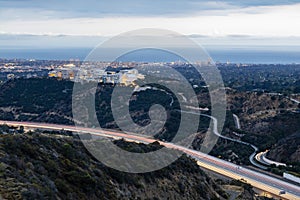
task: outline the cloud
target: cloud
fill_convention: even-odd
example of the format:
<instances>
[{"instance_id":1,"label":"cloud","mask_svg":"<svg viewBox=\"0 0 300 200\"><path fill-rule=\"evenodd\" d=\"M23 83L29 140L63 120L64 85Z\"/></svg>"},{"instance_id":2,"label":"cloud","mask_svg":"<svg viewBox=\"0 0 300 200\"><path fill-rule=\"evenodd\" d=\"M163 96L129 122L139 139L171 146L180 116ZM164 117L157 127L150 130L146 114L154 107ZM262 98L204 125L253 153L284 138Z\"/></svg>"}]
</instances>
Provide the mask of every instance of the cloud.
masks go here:
<instances>
[{"instance_id":1,"label":"cloud","mask_svg":"<svg viewBox=\"0 0 300 200\"><path fill-rule=\"evenodd\" d=\"M5 20L1 19L1 31L7 33L21 33L41 35L46 34L51 35L58 35L62 34L69 35L88 35L111 36L127 31L142 28L154 28L169 29L187 35L193 34L214 37L233 35L268 36L278 37L295 36L300 36L300 4L294 4L296 5L274 6L250 7L241 9L222 11L222 16L220 13L215 15L210 13L208 14L202 13L197 15L172 17L158 16L153 17L151 16L138 17L134 16L124 17L111 17L89 18L69 18L55 19L51 18L43 19L38 18L25 20L20 19L10 20Z\"/></svg>"},{"instance_id":2,"label":"cloud","mask_svg":"<svg viewBox=\"0 0 300 200\"><path fill-rule=\"evenodd\" d=\"M291 36L300 37L300 4L292 4L298 1L282 1L278 0L268 1L261 0L243 1L233 1L229 0L225 1L167 0L154 0L150 1L146 0L133 0L129 1L119 0L112 0L108 1L102 0L87 0L83 1L71 0L62 1L54 0L43 1L37 0L0 0L0 20L2 35L0 38L3 44L8 45L11 43L15 45L30 45L30 42L38 45L41 40L43 45L46 45L48 40L49 45L58 45L63 42L66 37L68 45L73 45L72 42L81 45L86 45L84 41L88 41L87 44L92 45L98 41L98 38L105 38L116 35L123 32L141 28L159 28L172 30L203 42L208 38L215 43L225 41L225 42L247 40L251 41L262 42L257 40L251 40L251 37L258 38L288 38L293 41ZM299 44L299 39L295 44ZM8 35L12 35L11 39Z\"/></svg>"},{"instance_id":3,"label":"cloud","mask_svg":"<svg viewBox=\"0 0 300 200\"><path fill-rule=\"evenodd\" d=\"M8 49L13 48L46 48L44 49L51 48L93 48L100 43L107 39L106 37L96 36L84 36L62 35L49 35L43 34L45 35L22 34L8 34L2 33L0 36L1 49L6 48Z\"/></svg>"},{"instance_id":4,"label":"cloud","mask_svg":"<svg viewBox=\"0 0 300 200\"><path fill-rule=\"evenodd\" d=\"M263 0L253 0L249 1L241 0L226 0L220 1L198 0L139 0L84 0L86 1L78 0L49 0L45 1L37 0L0 0L0 13L4 13L0 17L22 18L35 17L33 16L56 18L91 18L96 17L129 16L175 16L192 15L201 11L208 11L229 9L250 7L253 6L263 6L286 5L300 2L296 0L275 0L271 1Z\"/></svg>"}]
</instances>

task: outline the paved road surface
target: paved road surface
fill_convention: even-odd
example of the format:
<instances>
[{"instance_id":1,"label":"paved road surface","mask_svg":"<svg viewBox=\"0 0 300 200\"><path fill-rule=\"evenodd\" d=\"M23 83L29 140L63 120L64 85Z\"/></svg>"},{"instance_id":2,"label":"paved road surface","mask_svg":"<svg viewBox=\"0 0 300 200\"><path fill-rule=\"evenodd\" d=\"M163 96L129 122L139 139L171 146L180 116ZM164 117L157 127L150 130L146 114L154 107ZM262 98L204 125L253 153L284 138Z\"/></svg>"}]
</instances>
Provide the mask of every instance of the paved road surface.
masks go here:
<instances>
[{"instance_id":1,"label":"paved road surface","mask_svg":"<svg viewBox=\"0 0 300 200\"><path fill-rule=\"evenodd\" d=\"M275 164L277 166L286 166L286 164L284 163L279 162L270 160L271 159L266 158L266 156L269 151L270 150L266 150L266 151L258 153L255 157L256 160L266 165L270 165Z\"/></svg>"},{"instance_id":2,"label":"paved road surface","mask_svg":"<svg viewBox=\"0 0 300 200\"><path fill-rule=\"evenodd\" d=\"M234 121L237 129L241 129L240 122L240 121L237 115L235 114L233 114Z\"/></svg>"},{"instance_id":3,"label":"paved road surface","mask_svg":"<svg viewBox=\"0 0 300 200\"><path fill-rule=\"evenodd\" d=\"M198 164L202 167L217 173L224 175L233 179L242 179L253 186L260 189L271 193L279 196L280 191L284 190L286 193L281 195L283 198L296 200L300 200L300 187L286 182L255 171L253 170L247 169L229 162L216 158L212 156L171 143L157 141L162 145L168 148L179 150L183 152L196 159ZM0 124L6 124L12 126L21 126L33 128L38 128L56 130L60 130L62 129L75 132L82 133L89 133L95 135L110 137L115 138L122 138L135 141L142 141L146 143L151 143L157 140L147 137L142 136L144 135L127 134L111 130L101 130L90 128L69 126L67 125L61 125L41 123L27 122L5 121L0 120Z\"/></svg>"},{"instance_id":4,"label":"paved road surface","mask_svg":"<svg viewBox=\"0 0 300 200\"><path fill-rule=\"evenodd\" d=\"M249 157L250 163L257 167L265 170L268 168L260 164L255 161L255 156L258 150L258 148L254 145L246 142L240 141L242 140L235 139L222 135L218 132L217 125L218 122L216 118L212 116L204 114L200 114L195 112L189 111L183 111L177 110L180 112L182 112L192 114L199 115L211 118L213 121L214 126L213 131L214 134L221 138L228 140L245 145L252 147L254 150L254 151Z\"/></svg>"}]
</instances>

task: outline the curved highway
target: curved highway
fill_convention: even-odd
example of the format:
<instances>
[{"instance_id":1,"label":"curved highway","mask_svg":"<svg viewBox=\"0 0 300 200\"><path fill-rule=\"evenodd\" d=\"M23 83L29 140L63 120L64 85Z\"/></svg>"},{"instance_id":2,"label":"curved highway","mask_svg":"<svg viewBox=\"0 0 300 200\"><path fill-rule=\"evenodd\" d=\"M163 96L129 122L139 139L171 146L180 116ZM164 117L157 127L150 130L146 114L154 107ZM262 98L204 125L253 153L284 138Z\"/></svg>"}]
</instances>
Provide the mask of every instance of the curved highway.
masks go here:
<instances>
[{"instance_id":1,"label":"curved highway","mask_svg":"<svg viewBox=\"0 0 300 200\"><path fill-rule=\"evenodd\" d=\"M300 187L292 184L249 169L243 168L239 166L234 164L197 151L193 150L187 148L176 144L158 141L149 137L146 137L142 135L131 134L127 134L116 131L110 130L96 129L83 127L79 127L64 125L50 124L44 123L26 122L8 121L4 121L0 120L0 124L6 124L12 126L22 126L32 128L37 128L55 130L61 130L63 129L68 131L77 132L78 134L85 133L89 133L95 135L114 138L122 138L133 141L141 141L147 143L151 143L157 141L162 145L168 148L179 150L196 159L198 164L202 167L214 172L218 173L233 179L241 179L255 187L268 192L275 195L281 196L282 198L295 200L300 199Z\"/></svg>"}]
</instances>

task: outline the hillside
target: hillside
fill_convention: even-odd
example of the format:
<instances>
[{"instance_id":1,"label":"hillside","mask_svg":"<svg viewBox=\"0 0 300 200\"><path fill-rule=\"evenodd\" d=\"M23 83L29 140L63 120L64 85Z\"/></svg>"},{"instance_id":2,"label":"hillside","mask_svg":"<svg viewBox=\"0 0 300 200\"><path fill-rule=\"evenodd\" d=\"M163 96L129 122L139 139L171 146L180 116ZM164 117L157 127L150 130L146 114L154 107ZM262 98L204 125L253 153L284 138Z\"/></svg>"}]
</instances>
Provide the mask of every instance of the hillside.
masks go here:
<instances>
[{"instance_id":1,"label":"hillside","mask_svg":"<svg viewBox=\"0 0 300 200\"><path fill-rule=\"evenodd\" d=\"M194 161L184 156L166 168L154 172L142 174L131 174L117 171L105 166L91 157L79 140L70 136L60 136L49 134L32 133L30 134L6 135L0 135L0 193L4 199L169 199L218 199L222 196L227 197L226 193L210 178L202 171ZM116 143L123 148L143 151L158 148L157 144L146 145L130 144L121 140Z\"/></svg>"},{"instance_id":2,"label":"hillside","mask_svg":"<svg viewBox=\"0 0 300 200\"><path fill-rule=\"evenodd\" d=\"M268 154L268 157L273 160L276 160L280 162L289 163L297 162L300 163L300 133L298 132L296 132L296 133L286 138L279 140L280 141L273 146Z\"/></svg>"},{"instance_id":3,"label":"hillside","mask_svg":"<svg viewBox=\"0 0 300 200\"><path fill-rule=\"evenodd\" d=\"M300 138L296 136L299 134L300 126L299 122L300 120L300 113L295 111L298 109L298 104L281 95L255 92L238 92L233 90L228 93L228 107L239 116L242 131L240 133L246 135L240 139L256 145L261 151L265 151L267 149L271 149L270 156L271 159L279 161L299 162L298 155L299 148Z\"/></svg>"},{"instance_id":4,"label":"hillside","mask_svg":"<svg viewBox=\"0 0 300 200\"><path fill-rule=\"evenodd\" d=\"M245 92L232 89L227 89L227 96L228 108L227 119L222 133L234 137L233 132L240 132L245 135L242 139L256 145L263 151L267 149L275 147L278 141L292 135L300 128L299 125L300 114L293 112L298 106L295 102L291 101L283 95L271 94L259 92ZM72 115L72 91L73 83L69 81L52 79L36 79L22 79L12 80L0 86L0 119L10 120L33 121L63 124L73 124ZM157 91L153 93L145 92L141 95L137 95L131 102L131 114L134 121L140 124L146 125L150 121L147 111L152 104L163 102L167 109L170 101L170 97ZM110 97L113 90L113 85L99 85L96 96L96 107L98 119L102 127L111 128L118 128L114 122L112 114L110 110ZM234 149L239 149L238 145L220 139L212 154L218 156L240 163L249 164L248 159L251 150L246 149L242 152ZM172 135L177 132L180 116L175 112L169 112L169 120L166 124L163 134L159 135L158 138L167 140L172 139ZM205 107L209 107L209 98L207 93L199 91L200 103ZM232 117L232 112L239 116L243 132L235 129ZM205 132L209 123L208 118L202 118L199 127L199 132ZM286 157L277 156L275 160L281 160ZM238 154L239 158L233 158L232 149L234 154ZM291 156L292 162L297 162L296 158ZM201 144L196 143L195 148L199 148ZM202 135L200 134L198 140L201 142ZM293 151L288 148L287 152ZM280 153L277 155L286 155Z\"/></svg>"}]
</instances>

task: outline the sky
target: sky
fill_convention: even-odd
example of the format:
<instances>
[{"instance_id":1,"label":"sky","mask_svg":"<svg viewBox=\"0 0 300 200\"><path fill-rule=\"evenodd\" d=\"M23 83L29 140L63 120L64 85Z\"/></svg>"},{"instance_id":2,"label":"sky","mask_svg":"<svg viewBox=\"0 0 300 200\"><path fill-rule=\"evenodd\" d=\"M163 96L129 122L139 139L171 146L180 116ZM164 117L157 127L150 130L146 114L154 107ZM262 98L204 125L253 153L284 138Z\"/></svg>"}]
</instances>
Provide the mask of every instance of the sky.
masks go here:
<instances>
[{"instance_id":1,"label":"sky","mask_svg":"<svg viewBox=\"0 0 300 200\"><path fill-rule=\"evenodd\" d=\"M300 46L300 1L292 0L227 0L223 1L195 0L86 0L49 0L45 1L39 0L0 0L0 44L3 48L48 47L91 47L109 38L124 32L142 28L158 28L171 30L188 36L201 44L213 46L231 45L236 46L242 45L247 46L259 45L266 46Z\"/></svg>"}]
</instances>

